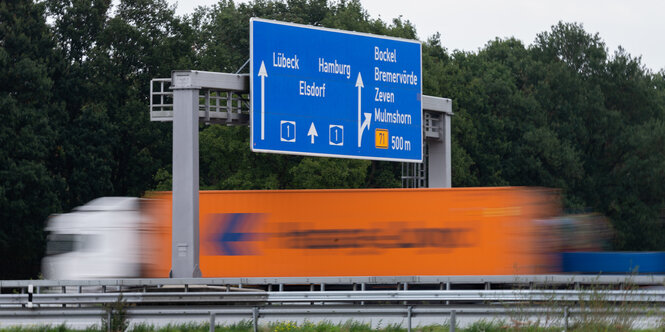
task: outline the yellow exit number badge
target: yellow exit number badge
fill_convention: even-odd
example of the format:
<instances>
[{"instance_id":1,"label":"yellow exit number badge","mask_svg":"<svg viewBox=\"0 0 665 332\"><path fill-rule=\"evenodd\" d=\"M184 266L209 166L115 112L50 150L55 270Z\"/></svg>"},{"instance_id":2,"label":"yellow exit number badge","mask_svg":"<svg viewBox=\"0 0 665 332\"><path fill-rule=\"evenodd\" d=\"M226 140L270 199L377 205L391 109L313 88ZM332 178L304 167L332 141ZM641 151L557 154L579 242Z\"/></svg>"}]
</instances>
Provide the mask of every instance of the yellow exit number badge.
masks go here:
<instances>
[{"instance_id":1,"label":"yellow exit number badge","mask_svg":"<svg viewBox=\"0 0 665 332\"><path fill-rule=\"evenodd\" d=\"M385 149L389 148L388 147L388 130L386 129L375 129L375 144L376 148Z\"/></svg>"}]
</instances>

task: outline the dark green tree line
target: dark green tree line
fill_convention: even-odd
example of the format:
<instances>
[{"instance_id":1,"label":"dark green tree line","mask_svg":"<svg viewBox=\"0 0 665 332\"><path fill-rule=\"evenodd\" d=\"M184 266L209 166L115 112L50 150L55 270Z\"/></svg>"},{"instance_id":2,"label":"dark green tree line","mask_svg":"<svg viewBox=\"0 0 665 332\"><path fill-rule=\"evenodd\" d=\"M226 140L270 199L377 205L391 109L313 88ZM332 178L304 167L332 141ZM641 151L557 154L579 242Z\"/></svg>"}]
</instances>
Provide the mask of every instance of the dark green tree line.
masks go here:
<instances>
[{"instance_id":1,"label":"dark green tree line","mask_svg":"<svg viewBox=\"0 0 665 332\"><path fill-rule=\"evenodd\" d=\"M149 79L170 76L171 70L184 69L237 72L249 58L249 18L255 17L415 39L416 27L400 17L389 22L371 18L358 1L299 0L236 2L224 0L179 18L165 0L121 0L115 7L110 0L20 0L0 2L0 261L0 279L35 277L44 251L43 223L49 214L65 211L99 196L120 195L140 196L147 190L170 189L171 124L149 122ZM653 73L622 48L611 54L598 34L590 34L579 24L560 23L538 35L529 47L517 39L494 39L476 52L450 51L445 48L445 36L435 35L423 42L423 93L453 99L452 156L453 186L489 186L522 185L561 188L566 209L599 211L610 217L617 232L615 249L665 250L663 222L665 214L665 71ZM268 189L400 187L400 165L396 163L251 153L248 127L200 126L201 189Z\"/></svg>"},{"instance_id":2,"label":"dark green tree line","mask_svg":"<svg viewBox=\"0 0 665 332\"><path fill-rule=\"evenodd\" d=\"M44 5L18 1L2 1L0 7L0 145L0 207L0 278L13 278L34 275L36 271L33 265L39 262L44 244L42 229L46 216L62 208L59 198L66 180L50 169L49 160L59 153L55 141L59 128L52 125L50 120L59 113L61 108L53 91L53 65L57 62L52 33L45 24Z\"/></svg>"},{"instance_id":3,"label":"dark green tree line","mask_svg":"<svg viewBox=\"0 0 665 332\"><path fill-rule=\"evenodd\" d=\"M477 53L454 52L448 55L436 39L428 41L424 50L435 57L432 70L425 57L425 89L428 84L428 73L440 73L437 94L454 98L456 115L453 120L453 186L520 185L562 188L565 207L571 211L590 210L601 212L610 217L617 232L613 247L620 250L663 250L663 221L665 202L661 192L664 184L663 151L654 145L662 141L662 123L665 116L664 92L662 88L663 71L654 74L621 48L610 56L600 36L587 33L581 25L558 23L549 31L538 35L533 45L526 47L519 41L512 39L491 41Z\"/></svg>"}]
</instances>

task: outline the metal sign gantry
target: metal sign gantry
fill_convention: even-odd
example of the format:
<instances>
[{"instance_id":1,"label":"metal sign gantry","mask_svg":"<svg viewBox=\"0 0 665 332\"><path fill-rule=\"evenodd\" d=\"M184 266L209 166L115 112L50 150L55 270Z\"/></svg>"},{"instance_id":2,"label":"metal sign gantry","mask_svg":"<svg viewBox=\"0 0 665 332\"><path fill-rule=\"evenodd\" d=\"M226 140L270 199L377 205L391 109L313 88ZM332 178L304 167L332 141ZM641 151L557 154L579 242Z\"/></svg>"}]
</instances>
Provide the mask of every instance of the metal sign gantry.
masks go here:
<instances>
[{"instance_id":1,"label":"metal sign gantry","mask_svg":"<svg viewBox=\"0 0 665 332\"><path fill-rule=\"evenodd\" d=\"M249 121L249 75L187 70L173 71L171 78L158 78L151 81L150 111L151 121L173 121L173 178L172 264L171 277L176 278L200 277L199 256L199 122L233 125L247 125ZM423 95L422 100L424 136L427 142L427 186L433 188L446 188L451 186L450 135L450 119L452 115L452 103L450 99Z\"/></svg>"}]
</instances>

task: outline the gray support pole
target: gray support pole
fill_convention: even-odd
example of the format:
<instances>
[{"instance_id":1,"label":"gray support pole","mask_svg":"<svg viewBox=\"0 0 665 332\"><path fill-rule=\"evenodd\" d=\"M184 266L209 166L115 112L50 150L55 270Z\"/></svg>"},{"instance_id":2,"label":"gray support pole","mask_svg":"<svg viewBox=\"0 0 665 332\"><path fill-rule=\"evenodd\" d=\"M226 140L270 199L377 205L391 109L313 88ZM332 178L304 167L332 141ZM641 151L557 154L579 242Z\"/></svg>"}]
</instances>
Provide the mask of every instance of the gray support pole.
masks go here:
<instances>
[{"instance_id":1,"label":"gray support pole","mask_svg":"<svg viewBox=\"0 0 665 332\"><path fill-rule=\"evenodd\" d=\"M446 282L446 289L447 291L451 290L451 284L450 282ZM449 305L450 303L450 301L446 301L446 303L444 304Z\"/></svg>"},{"instance_id":2,"label":"gray support pole","mask_svg":"<svg viewBox=\"0 0 665 332\"><path fill-rule=\"evenodd\" d=\"M450 135L451 127L451 116L445 112L442 116L442 126L443 132L440 140L428 140L428 188L451 188L451 139Z\"/></svg>"},{"instance_id":3,"label":"gray support pole","mask_svg":"<svg viewBox=\"0 0 665 332\"><path fill-rule=\"evenodd\" d=\"M445 180L443 184L444 188L449 188L452 186L452 182L451 149L451 120L452 118L450 114L444 114L443 120L444 134L443 138L445 142L443 142L446 153L445 157L445 161L443 165L443 172L445 176Z\"/></svg>"},{"instance_id":4,"label":"gray support pole","mask_svg":"<svg viewBox=\"0 0 665 332\"><path fill-rule=\"evenodd\" d=\"M362 292L366 291L366 285L365 283L361 283L361 291L364 291ZM361 301L360 304L363 305L366 303L363 301Z\"/></svg>"},{"instance_id":5,"label":"gray support pole","mask_svg":"<svg viewBox=\"0 0 665 332\"><path fill-rule=\"evenodd\" d=\"M199 148L198 129L199 125L198 102L198 87L191 86L191 78L189 73L175 73L172 78L173 98L174 105L173 116L173 163L172 246L172 262L171 277L182 278L201 277L199 266Z\"/></svg>"},{"instance_id":6,"label":"gray support pole","mask_svg":"<svg viewBox=\"0 0 665 332\"><path fill-rule=\"evenodd\" d=\"M411 332L412 324L412 306L408 306L407 311L407 332Z\"/></svg>"},{"instance_id":7,"label":"gray support pole","mask_svg":"<svg viewBox=\"0 0 665 332\"><path fill-rule=\"evenodd\" d=\"M430 113L432 119L438 122L426 123L425 128L428 147L427 183L427 187L432 188L451 188L451 132L452 100L444 98L429 96L423 96L422 101L423 111Z\"/></svg>"},{"instance_id":8,"label":"gray support pole","mask_svg":"<svg viewBox=\"0 0 665 332\"><path fill-rule=\"evenodd\" d=\"M259 311L258 307L253 307L252 313L253 319L253 331L256 332L258 331L258 327Z\"/></svg>"},{"instance_id":9,"label":"gray support pole","mask_svg":"<svg viewBox=\"0 0 665 332\"><path fill-rule=\"evenodd\" d=\"M454 310L453 309L450 313L450 332L455 332L456 330L456 311Z\"/></svg>"},{"instance_id":10,"label":"gray support pole","mask_svg":"<svg viewBox=\"0 0 665 332\"><path fill-rule=\"evenodd\" d=\"M209 330L210 332L214 332L215 330L215 313L211 311L210 313L209 322Z\"/></svg>"}]
</instances>

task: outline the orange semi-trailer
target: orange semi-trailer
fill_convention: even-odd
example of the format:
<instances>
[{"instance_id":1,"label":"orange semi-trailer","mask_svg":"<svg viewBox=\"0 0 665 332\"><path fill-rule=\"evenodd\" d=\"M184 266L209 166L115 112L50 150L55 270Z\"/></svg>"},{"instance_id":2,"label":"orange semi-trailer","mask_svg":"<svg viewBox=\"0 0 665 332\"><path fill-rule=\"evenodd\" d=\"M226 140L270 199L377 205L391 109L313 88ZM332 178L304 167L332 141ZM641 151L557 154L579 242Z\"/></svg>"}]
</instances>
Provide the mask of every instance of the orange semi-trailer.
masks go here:
<instances>
[{"instance_id":1,"label":"orange semi-trailer","mask_svg":"<svg viewBox=\"0 0 665 332\"><path fill-rule=\"evenodd\" d=\"M559 211L557 192L547 189L511 187L497 188L421 189L245 191L201 191L200 196L200 267L203 277L286 277L331 276L500 275L531 274L556 272L555 246L546 220L557 215ZM145 277L168 277L171 264L171 193L156 193L150 204L144 209L147 222L142 226L143 273Z\"/></svg>"}]
</instances>

